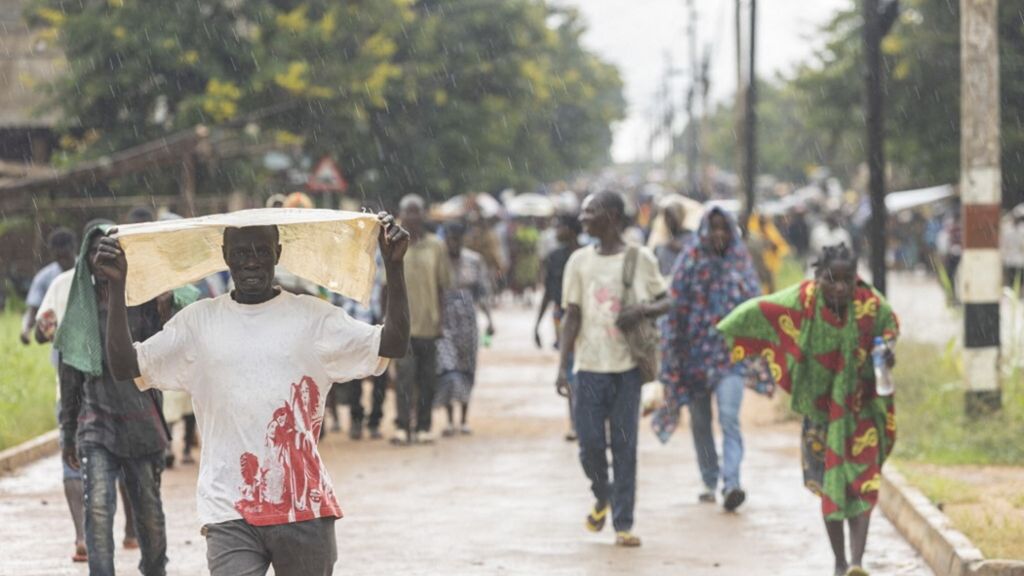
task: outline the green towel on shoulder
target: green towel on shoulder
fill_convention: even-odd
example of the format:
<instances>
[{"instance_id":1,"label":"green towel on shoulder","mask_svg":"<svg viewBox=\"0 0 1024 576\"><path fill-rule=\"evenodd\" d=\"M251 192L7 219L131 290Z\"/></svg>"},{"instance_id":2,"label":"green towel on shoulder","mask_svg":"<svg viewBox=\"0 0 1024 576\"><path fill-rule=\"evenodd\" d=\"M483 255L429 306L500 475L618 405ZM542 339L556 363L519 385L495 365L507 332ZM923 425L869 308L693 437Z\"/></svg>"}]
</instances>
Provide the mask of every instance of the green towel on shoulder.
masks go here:
<instances>
[{"instance_id":1,"label":"green towel on shoulder","mask_svg":"<svg viewBox=\"0 0 1024 576\"><path fill-rule=\"evenodd\" d=\"M100 337L99 316L93 279L88 262L89 247L95 237L106 233L110 226L101 225L92 228L87 232L81 246L69 294L66 310L55 337L54 346L60 353L62 362L90 376L98 376L102 374L103 343Z\"/></svg>"}]
</instances>

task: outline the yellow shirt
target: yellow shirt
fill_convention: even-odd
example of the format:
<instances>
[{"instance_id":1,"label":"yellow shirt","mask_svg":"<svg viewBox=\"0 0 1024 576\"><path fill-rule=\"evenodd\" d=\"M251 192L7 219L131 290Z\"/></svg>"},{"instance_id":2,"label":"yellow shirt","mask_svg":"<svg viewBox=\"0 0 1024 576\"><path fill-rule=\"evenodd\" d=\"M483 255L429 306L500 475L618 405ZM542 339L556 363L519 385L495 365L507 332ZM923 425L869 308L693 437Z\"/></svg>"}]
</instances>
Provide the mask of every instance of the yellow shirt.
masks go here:
<instances>
[{"instance_id":1,"label":"yellow shirt","mask_svg":"<svg viewBox=\"0 0 1024 576\"><path fill-rule=\"evenodd\" d=\"M442 330L440 300L441 293L452 286L452 277L451 266L444 243L433 234L427 234L409 247L404 260L404 268L410 312L411 336L417 338L439 338Z\"/></svg>"}]
</instances>

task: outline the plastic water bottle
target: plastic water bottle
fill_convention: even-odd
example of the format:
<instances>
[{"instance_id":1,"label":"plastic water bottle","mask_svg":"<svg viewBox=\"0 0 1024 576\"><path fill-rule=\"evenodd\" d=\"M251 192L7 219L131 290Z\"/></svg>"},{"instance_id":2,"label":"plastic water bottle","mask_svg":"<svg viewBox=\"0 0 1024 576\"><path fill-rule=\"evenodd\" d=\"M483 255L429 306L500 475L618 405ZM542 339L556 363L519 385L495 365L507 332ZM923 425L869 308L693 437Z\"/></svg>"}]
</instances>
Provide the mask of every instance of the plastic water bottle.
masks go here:
<instances>
[{"instance_id":1,"label":"plastic water bottle","mask_svg":"<svg viewBox=\"0 0 1024 576\"><path fill-rule=\"evenodd\" d=\"M891 396L894 391L894 384L890 370L887 364L887 356L889 349L887 342L883 337L875 337L872 351L872 355L875 377L876 391L879 396Z\"/></svg>"}]
</instances>

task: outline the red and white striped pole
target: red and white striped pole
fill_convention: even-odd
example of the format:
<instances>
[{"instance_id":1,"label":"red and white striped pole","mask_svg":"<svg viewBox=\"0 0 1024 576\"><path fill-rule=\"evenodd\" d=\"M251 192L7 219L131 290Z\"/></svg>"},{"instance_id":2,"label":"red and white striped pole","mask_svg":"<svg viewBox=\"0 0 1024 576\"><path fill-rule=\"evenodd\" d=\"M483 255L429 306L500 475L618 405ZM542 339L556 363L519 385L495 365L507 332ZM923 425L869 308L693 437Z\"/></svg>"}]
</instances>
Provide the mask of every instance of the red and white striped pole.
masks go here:
<instances>
[{"instance_id":1,"label":"red and white striped pole","mask_svg":"<svg viewBox=\"0 0 1024 576\"><path fill-rule=\"evenodd\" d=\"M961 190L964 251L960 269L964 315L964 349L963 353L967 413L977 415L996 410L1001 406L1000 373L1000 301L1002 290L1002 262L999 250L999 236L1001 203L1000 124L998 30L998 0L961 0Z\"/></svg>"}]
</instances>

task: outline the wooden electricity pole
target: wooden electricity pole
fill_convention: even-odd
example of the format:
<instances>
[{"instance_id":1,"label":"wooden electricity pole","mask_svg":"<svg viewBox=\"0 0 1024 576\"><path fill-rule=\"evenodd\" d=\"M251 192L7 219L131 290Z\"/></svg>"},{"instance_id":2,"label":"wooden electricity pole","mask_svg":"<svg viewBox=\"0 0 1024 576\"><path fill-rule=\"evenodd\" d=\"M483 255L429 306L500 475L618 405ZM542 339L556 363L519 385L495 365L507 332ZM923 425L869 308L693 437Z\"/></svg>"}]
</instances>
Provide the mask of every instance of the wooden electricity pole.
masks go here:
<instances>
[{"instance_id":1,"label":"wooden electricity pole","mask_svg":"<svg viewBox=\"0 0 1024 576\"><path fill-rule=\"evenodd\" d=\"M885 203L884 105L883 90L883 75L881 43L893 25L898 14L898 0L863 0L864 79L865 83L864 102L866 129L867 162L869 170L869 193L871 209L870 229L870 266L873 284L883 295L886 291L886 235L887 214Z\"/></svg>"},{"instance_id":2,"label":"wooden electricity pole","mask_svg":"<svg viewBox=\"0 0 1024 576\"><path fill-rule=\"evenodd\" d=\"M999 249L1001 194L1000 91L998 36L998 0L961 0L961 178L962 220L964 249L960 271L964 312L964 373L966 388L966 411L975 417L1001 407L999 368L1000 356L1000 302L1002 287L1002 267Z\"/></svg>"},{"instance_id":3,"label":"wooden electricity pole","mask_svg":"<svg viewBox=\"0 0 1024 576\"><path fill-rule=\"evenodd\" d=\"M687 175L690 197L700 197L699 156L699 149L700 127L696 111L701 82L701 75L699 59L697 51L697 21L696 0L688 0L688 23L687 32L689 43L691 77L687 100L688 129L689 135L687 146Z\"/></svg>"},{"instance_id":4,"label":"wooden electricity pole","mask_svg":"<svg viewBox=\"0 0 1024 576\"><path fill-rule=\"evenodd\" d=\"M757 98L756 51L757 41L757 0L749 0L749 36L748 41L749 57L747 67L747 83L744 101L745 112L744 117L743 138L745 152L744 156L743 179L745 198L742 223L747 224L754 209L756 198L757 150L757 118L756 114Z\"/></svg>"}]
</instances>

